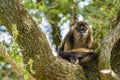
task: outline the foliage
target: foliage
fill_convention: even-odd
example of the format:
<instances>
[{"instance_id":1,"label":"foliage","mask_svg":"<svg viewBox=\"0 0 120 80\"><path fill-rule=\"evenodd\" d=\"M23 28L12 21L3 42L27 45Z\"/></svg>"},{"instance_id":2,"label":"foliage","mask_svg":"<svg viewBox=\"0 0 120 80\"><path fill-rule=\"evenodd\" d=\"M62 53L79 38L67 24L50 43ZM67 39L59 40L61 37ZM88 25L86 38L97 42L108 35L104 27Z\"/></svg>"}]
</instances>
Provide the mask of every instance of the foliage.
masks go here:
<instances>
[{"instance_id":1,"label":"foliage","mask_svg":"<svg viewBox=\"0 0 120 80\"><path fill-rule=\"evenodd\" d=\"M110 32L115 28L114 24L116 20L118 11L119 11L119 3L120 1L118 0L103 0L105 1L97 0L91 0L88 6L87 6L83 9L81 13L84 17L84 19L86 19L88 23L92 25L93 27L93 31L95 42L98 46L99 49L101 44L97 42L100 42L105 35Z\"/></svg>"},{"instance_id":2,"label":"foliage","mask_svg":"<svg viewBox=\"0 0 120 80\"><path fill-rule=\"evenodd\" d=\"M82 15L84 20L88 22L92 27L93 29L93 33L95 41L95 47L97 46L99 50L101 44L99 43L106 34L112 31L112 28L113 30L115 26L113 26L115 22L119 8L119 3L120 1L118 0L103 0L105 1L97 0L82 0L84 1L78 0L70 0L72 1L66 0L44 0L40 2L32 2L32 0L25 0L27 1L22 0L28 9L33 9L33 6L35 10L37 9L40 13L44 13L45 18L46 17L50 24L57 24L55 25L62 24L58 26L61 27L66 21L70 20L70 16L72 15L72 12L77 13L77 15ZM78 1L76 5L75 2L75 1ZM73 7L77 7L75 8L72 10ZM63 19L64 17L64 21ZM82 3L84 4L81 4ZM87 3L89 4L86 4Z\"/></svg>"}]
</instances>

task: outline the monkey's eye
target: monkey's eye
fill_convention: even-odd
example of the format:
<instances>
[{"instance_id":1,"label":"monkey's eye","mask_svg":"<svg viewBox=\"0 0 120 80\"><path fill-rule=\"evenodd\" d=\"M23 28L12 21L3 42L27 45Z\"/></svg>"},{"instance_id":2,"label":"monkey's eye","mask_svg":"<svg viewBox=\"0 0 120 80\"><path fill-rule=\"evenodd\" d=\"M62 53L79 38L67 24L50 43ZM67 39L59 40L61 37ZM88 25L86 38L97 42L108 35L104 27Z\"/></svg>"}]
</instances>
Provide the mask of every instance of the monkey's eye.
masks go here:
<instances>
[{"instance_id":1,"label":"monkey's eye","mask_svg":"<svg viewBox=\"0 0 120 80\"><path fill-rule=\"evenodd\" d=\"M77 30L80 30L81 28L82 27L77 27Z\"/></svg>"},{"instance_id":2,"label":"monkey's eye","mask_svg":"<svg viewBox=\"0 0 120 80\"><path fill-rule=\"evenodd\" d=\"M82 26L77 27L78 32L80 30L81 30L85 31L86 29L86 27L85 27L81 25Z\"/></svg>"}]
</instances>

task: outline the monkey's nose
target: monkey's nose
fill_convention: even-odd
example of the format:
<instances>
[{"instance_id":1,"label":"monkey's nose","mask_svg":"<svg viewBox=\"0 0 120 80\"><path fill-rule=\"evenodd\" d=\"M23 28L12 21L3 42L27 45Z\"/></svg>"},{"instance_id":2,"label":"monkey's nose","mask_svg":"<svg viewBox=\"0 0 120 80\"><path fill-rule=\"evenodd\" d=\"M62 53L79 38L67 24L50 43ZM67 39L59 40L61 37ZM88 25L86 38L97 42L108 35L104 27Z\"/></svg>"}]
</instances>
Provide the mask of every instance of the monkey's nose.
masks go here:
<instances>
[{"instance_id":1,"label":"monkey's nose","mask_svg":"<svg viewBox=\"0 0 120 80\"><path fill-rule=\"evenodd\" d=\"M82 32L81 31L79 35L81 36L84 36L84 33Z\"/></svg>"}]
</instances>

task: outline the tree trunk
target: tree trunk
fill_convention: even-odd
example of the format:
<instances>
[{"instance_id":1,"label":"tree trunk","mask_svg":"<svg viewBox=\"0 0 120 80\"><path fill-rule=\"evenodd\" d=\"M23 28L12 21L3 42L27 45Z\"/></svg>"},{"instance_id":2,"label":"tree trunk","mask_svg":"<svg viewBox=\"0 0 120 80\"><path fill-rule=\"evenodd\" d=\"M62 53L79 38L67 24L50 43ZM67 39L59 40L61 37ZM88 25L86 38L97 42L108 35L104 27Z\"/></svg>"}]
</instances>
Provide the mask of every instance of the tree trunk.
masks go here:
<instances>
[{"instance_id":1,"label":"tree trunk","mask_svg":"<svg viewBox=\"0 0 120 80\"><path fill-rule=\"evenodd\" d=\"M80 79L84 80L86 79L84 73L84 72L80 66L78 65L74 65L66 61L59 58L55 58L52 53L50 46L49 46L46 38L43 32L38 28L36 23L34 21L30 16L27 11L22 4L20 4L18 0L0 0L0 19L6 27L11 35L13 35L12 32L12 30L15 26L16 25L18 33L17 38L17 42L21 49L21 51L23 55L24 62L27 66L26 68L30 73L32 76L38 80L74 80L80 80ZM29 61L31 60L33 61L32 66L34 72L31 72L30 67Z\"/></svg>"},{"instance_id":2,"label":"tree trunk","mask_svg":"<svg viewBox=\"0 0 120 80\"><path fill-rule=\"evenodd\" d=\"M46 38L42 31L38 28L36 23L33 20L28 13L24 8L23 5L18 2L18 0L0 0L0 18L1 20L7 28L11 35L12 35L12 30L14 26L15 28L14 24L15 26L16 24L18 33L17 38L17 42L21 49L21 51L23 54L24 59L24 63L27 64L27 68L29 72L30 72L29 60L33 60L33 70L34 70L36 74L30 73L33 75L36 77L38 77L38 73L40 76L39 75L40 79L43 75L41 74L45 71L42 70L44 70L46 66L50 65L53 60L54 60L51 49L49 46Z\"/></svg>"},{"instance_id":3,"label":"tree trunk","mask_svg":"<svg viewBox=\"0 0 120 80\"><path fill-rule=\"evenodd\" d=\"M120 52L119 54L120 49L119 51L120 45L119 41L120 37L120 22L119 22L115 29L104 38L102 43L101 52L99 60L99 70L100 70L102 75L101 78L105 78L107 80L118 80L118 75L116 75L113 71L113 70L118 73L119 73L119 71L120 63L119 65L120 61L118 60L120 57ZM110 75L108 76L108 73ZM111 78L107 78L109 77L110 77Z\"/></svg>"}]
</instances>

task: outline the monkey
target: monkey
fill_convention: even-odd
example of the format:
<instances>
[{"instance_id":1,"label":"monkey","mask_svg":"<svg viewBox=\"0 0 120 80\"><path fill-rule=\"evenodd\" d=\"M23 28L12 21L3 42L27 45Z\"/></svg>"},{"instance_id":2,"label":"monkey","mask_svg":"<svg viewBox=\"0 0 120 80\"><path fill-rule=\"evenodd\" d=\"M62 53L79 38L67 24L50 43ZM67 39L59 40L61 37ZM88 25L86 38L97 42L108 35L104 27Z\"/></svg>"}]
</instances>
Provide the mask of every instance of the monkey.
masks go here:
<instances>
[{"instance_id":1,"label":"monkey","mask_svg":"<svg viewBox=\"0 0 120 80\"><path fill-rule=\"evenodd\" d=\"M77 63L81 65L82 64L89 63L87 62L93 61L97 59L98 55L92 48L91 50L92 46L93 38L90 27L89 27L87 23L83 21L80 21L76 23L72 26L71 27L69 31L66 35L61 44L61 45L58 50L58 54L60 57L69 61L72 63Z\"/></svg>"}]
</instances>

